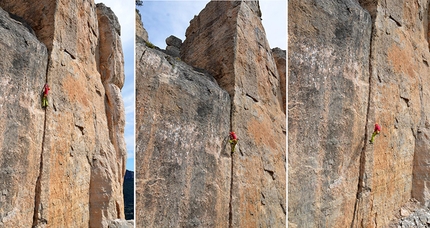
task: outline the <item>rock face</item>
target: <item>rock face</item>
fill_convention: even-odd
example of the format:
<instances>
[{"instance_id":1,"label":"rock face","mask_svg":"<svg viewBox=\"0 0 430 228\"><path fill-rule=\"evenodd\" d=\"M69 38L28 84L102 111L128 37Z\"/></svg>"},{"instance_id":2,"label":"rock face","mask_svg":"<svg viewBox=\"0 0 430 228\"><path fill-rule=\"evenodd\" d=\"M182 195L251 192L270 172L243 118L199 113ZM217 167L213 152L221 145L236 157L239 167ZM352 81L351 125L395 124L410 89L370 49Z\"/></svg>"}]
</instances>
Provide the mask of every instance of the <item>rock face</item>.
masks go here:
<instances>
[{"instance_id":1,"label":"rock face","mask_svg":"<svg viewBox=\"0 0 430 228\"><path fill-rule=\"evenodd\" d=\"M110 221L108 228L134 228L134 221L132 220L128 220L128 221L116 219L117 220Z\"/></svg>"},{"instance_id":2,"label":"rock face","mask_svg":"<svg viewBox=\"0 0 430 228\"><path fill-rule=\"evenodd\" d=\"M37 227L107 227L110 219L123 218L122 184L125 164L125 148L123 136L124 120L124 112L120 90L124 81L122 55L116 18L103 6L96 7L93 1L11 1L0 1L0 7L23 18L33 28L38 39L44 43L48 51L48 59L43 61L38 56L44 52L42 47L27 50L31 54L33 49L39 52L34 59L44 70L37 68L31 71L32 76L28 78L18 71L13 72L14 80L22 80L24 94L19 106L11 107L12 96L2 96L6 106L12 108L1 122L26 126L26 132L18 133L6 137L22 138L26 144L18 147L11 144L4 144L3 151L16 150L15 166L1 166L9 168L4 172L5 180L12 178L20 185L26 177L30 183L20 187L31 200L20 197L8 202L7 211L2 212L1 217L4 227L17 227L14 222L18 221L26 227L32 226ZM40 106L41 89L46 81L50 86L49 105L44 111ZM13 121L10 116L20 106L24 110L15 112L25 114L26 119ZM15 67L26 71L32 62L24 63L16 60ZM17 195L20 191L12 192L2 184L1 191L5 194ZM30 160L27 173L20 166L22 161ZM23 58L31 55L15 52L15 59ZM29 39L25 38L24 44L33 47L38 47ZM4 81L3 88L9 88L13 81ZM3 157L2 164L7 163L7 157ZM25 210L20 208L20 204L25 205ZM26 82L31 78L34 82ZM33 128L32 121L37 125Z\"/></svg>"},{"instance_id":3,"label":"rock face","mask_svg":"<svg viewBox=\"0 0 430 228\"><path fill-rule=\"evenodd\" d=\"M105 92L104 101L104 105L109 136L108 137L110 144L107 151L101 151L97 156L97 160L93 160L91 175L90 200L90 211L91 215L90 226L98 226L108 220L116 218L124 218L123 185L123 179L125 172L125 163L127 154L124 136L125 116L125 112L121 92L124 82L124 60L120 36L120 26L117 18L111 9L101 3L96 6L97 17L99 26L98 61L98 68Z\"/></svg>"},{"instance_id":4,"label":"rock face","mask_svg":"<svg viewBox=\"0 0 430 228\"><path fill-rule=\"evenodd\" d=\"M289 1L289 85L288 92L289 170L288 200L289 206L289 226L294 227L341 227L352 222L357 192L357 187L363 150L369 91L369 66L371 19L368 13L353 1L347 1L343 4L328 5L320 4L310 4L300 1Z\"/></svg>"},{"instance_id":5,"label":"rock face","mask_svg":"<svg viewBox=\"0 0 430 228\"><path fill-rule=\"evenodd\" d=\"M229 227L285 227L286 211L286 172L285 115L282 109L282 96L280 90L280 77L261 22L261 14L258 1L210 1L200 14L191 21L186 33L186 38L181 48L181 58L190 65L205 69L216 78L218 84L230 94L232 100L231 123L231 130L236 132L239 139L236 151L232 156L232 183L229 213Z\"/></svg>"},{"instance_id":6,"label":"rock face","mask_svg":"<svg viewBox=\"0 0 430 228\"><path fill-rule=\"evenodd\" d=\"M230 125L230 98L227 92L221 89L212 77L203 71L191 67L160 51L146 47L144 43L137 42L136 47L136 160L137 167L136 174L136 227L212 227L219 226L226 227L228 224L231 162L229 149L228 136Z\"/></svg>"},{"instance_id":7,"label":"rock face","mask_svg":"<svg viewBox=\"0 0 430 228\"><path fill-rule=\"evenodd\" d=\"M32 29L15 16L9 14L0 8L0 58L0 71L2 75L0 81L0 131L1 135L0 142L0 227L31 227L35 201L35 185L40 165L40 158L43 138L45 114L41 107L41 92L45 82L48 53L44 44L37 40Z\"/></svg>"},{"instance_id":8,"label":"rock face","mask_svg":"<svg viewBox=\"0 0 430 228\"><path fill-rule=\"evenodd\" d=\"M136 11L136 16L135 14L136 22L135 20L136 30L135 32L136 36L136 42L140 42L149 41L148 38L148 34L144 27L143 26L141 19L141 15Z\"/></svg>"},{"instance_id":9,"label":"rock face","mask_svg":"<svg viewBox=\"0 0 430 228\"><path fill-rule=\"evenodd\" d=\"M166 39L166 45L167 43L166 49L166 53L174 57L179 57L180 55L180 49L182 45L182 40L172 35L167 38Z\"/></svg>"},{"instance_id":10,"label":"rock face","mask_svg":"<svg viewBox=\"0 0 430 228\"><path fill-rule=\"evenodd\" d=\"M286 113L286 50L283 50L279 48L273 48L272 51L273 56L275 60L278 72L280 79L280 92L281 90L283 109L284 113Z\"/></svg>"},{"instance_id":11,"label":"rock face","mask_svg":"<svg viewBox=\"0 0 430 228\"><path fill-rule=\"evenodd\" d=\"M423 0L413 3L402 1L359 1L361 5L354 1L344 0L338 3L306 3L299 1L289 2L289 137L289 225L335 227L339 226L362 227L386 227L398 209L413 197L425 204L429 202L428 178L429 166L427 161L429 156L428 134L429 96L428 61L429 57L428 38L428 1ZM368 143L376 122L382 125L382 132L377 136L374 145Z\"/></svg>"}]
</instances>

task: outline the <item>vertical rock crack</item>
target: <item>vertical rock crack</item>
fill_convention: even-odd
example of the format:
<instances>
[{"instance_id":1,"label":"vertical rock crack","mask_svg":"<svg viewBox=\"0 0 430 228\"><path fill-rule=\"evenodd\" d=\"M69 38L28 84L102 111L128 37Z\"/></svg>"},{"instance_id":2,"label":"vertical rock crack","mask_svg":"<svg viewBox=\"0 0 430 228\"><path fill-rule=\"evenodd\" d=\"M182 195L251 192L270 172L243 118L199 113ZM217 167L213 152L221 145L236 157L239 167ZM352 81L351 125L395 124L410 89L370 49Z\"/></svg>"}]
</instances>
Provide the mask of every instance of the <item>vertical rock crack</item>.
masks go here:
<instances>
[{"instance_id":1,"label":"vertical rock crack","mask_svg":"<svg viewBox=\"0 0 430 228\"><path fill-rule=\"evenodd\" d=\"M371 191L367 186L366 188L364 181L365 173L366 157L366 153L368 141L368 130L369 118L370 106L372 86L372 64L371 60L373 55L372 48L372 39L374 30L372 25L371 31L371 35L369 49L369 76L368 83L369 85L368 96L365 125L364 140L364 144L361 151L360 155L359 174L357 190L352 221L350 227L353 228L355 224L356 220L358 216L359 205L360 199L361 201L363 191Z\"/></svg>"},{"instance_id":2,"label":"vertical rock crack","mask_svg":"<svg viewBox=\"0 0 430 228\"><path fill-rule=\"evenodd\" d=\"M42 209L40 204L41 192L41 183L43 168L43 155L45 139L46 132L47 112L46 107L44 111L44 121L43 132L41 149L40 158L39 173L37 179L35 188L34 205L33 223L32 227L37 227L39 223L40 222L41 222L45 224L48 222L40 217L39 216L40 210ZM48 76L49 60L49 56L48 58L46 67L45 82L46 84L48 81Z\"/></svg>"},{"instance_id":3,"label":"vertical rock crack","mask_svg":"<svg viewBox=\"0 0 430 228\"><path fill-rule=\"evenodd\" d=\"M231 164L230 183L230 187L229 206L229 228L232 228L232 203L233 187L233 183L234 179L233 175L234 167L234 154L230 152L231 154ZM233 98L231 102L230 117L230 128L232 132L233 130L233 126L232 122L233 118L233 109L234 105L233 102Z\"/></svg>"}]
</instances>

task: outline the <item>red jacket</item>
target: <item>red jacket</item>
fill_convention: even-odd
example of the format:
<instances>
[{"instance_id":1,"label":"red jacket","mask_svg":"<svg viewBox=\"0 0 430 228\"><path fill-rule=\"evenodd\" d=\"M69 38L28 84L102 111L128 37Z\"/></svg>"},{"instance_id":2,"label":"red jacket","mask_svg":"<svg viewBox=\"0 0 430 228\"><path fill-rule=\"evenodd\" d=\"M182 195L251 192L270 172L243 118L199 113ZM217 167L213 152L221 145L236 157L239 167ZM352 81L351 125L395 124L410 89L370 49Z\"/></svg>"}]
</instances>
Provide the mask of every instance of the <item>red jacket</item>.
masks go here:
<instances>
[{"instance_id":1,"label":"red jacket","mask_svg":"<svg viewBox=\"0 0 430 228\"><path fill-rule=\"evenodd\" d=\"M380 132L381 130L381 126L377 123L375 123L374 131L376 132Z\"/></svg>"},{"instance_id":2,"label":"red jacket","mask_svg":"<svg viewBox=\"0 0 430 228\"><path fill-rule=\"evenodd\" d=\"M236 136L235 132L230 132L230 139L233 140L237 140L237 136Z\"/></svg>"},{"instance_id":3,"label":"red jacket","mask_svg":"<svg viewBox=\"0 0 430 228\"><path fill-rule=\"evenodd\" d=\"M43 92L45 96L47 96L50 89L48 84L45 84L44 88L44 92Z\"/></svg>"}]
</instances>

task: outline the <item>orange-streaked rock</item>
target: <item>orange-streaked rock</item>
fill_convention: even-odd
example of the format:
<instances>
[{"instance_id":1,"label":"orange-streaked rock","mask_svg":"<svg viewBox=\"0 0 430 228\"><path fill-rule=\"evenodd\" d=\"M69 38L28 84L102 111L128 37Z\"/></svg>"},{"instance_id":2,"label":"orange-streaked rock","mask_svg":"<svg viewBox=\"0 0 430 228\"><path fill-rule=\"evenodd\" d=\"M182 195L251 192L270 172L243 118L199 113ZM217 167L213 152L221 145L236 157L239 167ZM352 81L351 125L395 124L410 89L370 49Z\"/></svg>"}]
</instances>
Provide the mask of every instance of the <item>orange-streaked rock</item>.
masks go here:
<instances>
[{"instance_id":1,"label":"orange-streaked rock","mask_svg":"<svg viewBox=\"0 0 430 228\"><path fill-rule=\"evenodd\" d=\"M231 227L282 227L286 225L286 147L285 138L286 130L285 115L282 109L282 96L280 90L281 82L271 50L267 41L264 29L261 22L261 14L258 1L211 1L206 6L191 22L186 32L186 38L181 48L181 57L186 63L199 68L205 69L215 77L219 85L229 93L232 99L231 130L235 132L239 139L235 152L232 157L233 161L232 193L230 213L231 213L230 223Z\"/></svg>"},{"instance_id":2,"label":"orange-streaked rock","mask_svg":"<svg viewBox=\"0 0 430 228\"><path fill-rule=\"evenodd\" d=\"M37 169L41 171L33 182L35 182L33 204L34 216L21 217L36 227L89 227L107 227L110 220L123 217L122 182L125 164L125 148L123 136L124 112L121 96L119 92L124 80L122 52L115 19L106 22L114 24L104 24L103 18L98 21L96 6L92 0L78 1L71 0L51 1L0 1L0 7L23 18L34 29L38 39L46 45L49 55L46 79L51 89L48 99L50 104L46 111L46 122L43 133L44 139L39 148L39 157L41 161ZM115 57L106 62L110 53ZM38 132L29 132L31 136ZM115 33L110 35L112 39L108 38L110 32ZM102 51L111 48L108 52Z\"/></svg>"}]
</instances>

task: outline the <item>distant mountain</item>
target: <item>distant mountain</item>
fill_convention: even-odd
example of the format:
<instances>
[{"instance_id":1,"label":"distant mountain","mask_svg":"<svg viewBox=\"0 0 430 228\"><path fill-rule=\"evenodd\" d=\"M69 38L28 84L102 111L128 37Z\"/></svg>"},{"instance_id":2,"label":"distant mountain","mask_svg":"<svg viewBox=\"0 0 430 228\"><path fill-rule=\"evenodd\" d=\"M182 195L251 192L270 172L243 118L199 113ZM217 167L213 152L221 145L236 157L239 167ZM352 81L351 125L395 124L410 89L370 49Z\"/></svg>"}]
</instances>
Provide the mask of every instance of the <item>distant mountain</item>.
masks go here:
<instances>
[{"instance_id":1,"label":"distant mountain","mask_svg":"<svg viewBox=\"0 0 430 228\"><path fill-rule=\"evenodd\" d=\"M125 218L128 220L134 219L134 172L132 171L126 170L126 172L124 176L123 193L124 197L124 206Z\"/></svg>"}]
</instances>

